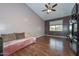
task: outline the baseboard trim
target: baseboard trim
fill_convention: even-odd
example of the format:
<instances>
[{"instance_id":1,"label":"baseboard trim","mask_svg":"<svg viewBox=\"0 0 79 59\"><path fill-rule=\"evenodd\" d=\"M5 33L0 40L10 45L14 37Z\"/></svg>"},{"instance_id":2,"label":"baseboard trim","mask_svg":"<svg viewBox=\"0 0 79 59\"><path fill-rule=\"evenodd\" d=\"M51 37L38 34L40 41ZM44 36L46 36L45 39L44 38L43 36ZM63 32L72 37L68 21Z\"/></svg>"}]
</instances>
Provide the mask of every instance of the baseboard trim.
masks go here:
<instances>
[{"instance_id":1,"label":"baseboard trim","mask_svg":"<svg viewBox=\"0 0 79 59\"><path fill-rule=\"evenodd\" d=\"M35 38L37 39L41 37L44 37L46 35L42 35L37 37Z\"/></svg>"},{"instance_id":2,"label":"baseboard trim","mask_svg":"<svg viewBox=\"0 0 79 59\"><path fill-rule=\"evenodd\" d=\"M45 36L49 36L56 37L67 38L66 36L62 36L56 35L47 35Z\"/></svg>"},{"instance_id":3,"label":"baseboard trim","mask_svg":"<svg viewBox=\"0 0 79 59\"><path fill-rule=\"evenodd\" d=\"M43 37L45 37L45 35L41 36L35 38L37 39Z\"/></svg>"},{"instance_id":4,"label":"baseboard trim","mask_svg":"<svg viewBox=\"0 0 79 59\"><path fill-rule=\"evenodd\" d=\"M41 37L49 36L53 37L64 38L68 38L66 36L62 36L56 35L42 35L35 38L37 39Z\"/></svg>"}]
</instances>

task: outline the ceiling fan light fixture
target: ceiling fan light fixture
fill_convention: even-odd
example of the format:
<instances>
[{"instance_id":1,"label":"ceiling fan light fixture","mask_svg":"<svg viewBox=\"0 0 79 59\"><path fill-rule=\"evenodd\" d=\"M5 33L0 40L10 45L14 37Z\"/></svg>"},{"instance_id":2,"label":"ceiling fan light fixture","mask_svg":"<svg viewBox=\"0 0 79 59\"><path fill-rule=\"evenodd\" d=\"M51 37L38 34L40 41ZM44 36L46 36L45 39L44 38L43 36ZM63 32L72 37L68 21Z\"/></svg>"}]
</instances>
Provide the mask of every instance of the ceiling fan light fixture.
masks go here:
<instances>
[{"instance_id":1,"label":"ceiling fan light fixture","mask_svg":"<svg viewBox=\"0 0 79 59\"><path fill-rule=\"evenodd\" d=\"M52 12L53 11L57 11L54 9L52 9L58 5L56 4L52 5L49 3L47 4L45 4L46 9L45 9L41 11L46 11L47 13L48 14Z\"/></svg>"},{"instance_id":2,"label":"ceiling fan light fixture","mask_svg":"<svg viewBox=\"0 0 79 59\"><path fill-rule=\"evenodd\" d=\"M49 9L46 11L49 13L52 11Z\"/></svg>"}]
</instances>

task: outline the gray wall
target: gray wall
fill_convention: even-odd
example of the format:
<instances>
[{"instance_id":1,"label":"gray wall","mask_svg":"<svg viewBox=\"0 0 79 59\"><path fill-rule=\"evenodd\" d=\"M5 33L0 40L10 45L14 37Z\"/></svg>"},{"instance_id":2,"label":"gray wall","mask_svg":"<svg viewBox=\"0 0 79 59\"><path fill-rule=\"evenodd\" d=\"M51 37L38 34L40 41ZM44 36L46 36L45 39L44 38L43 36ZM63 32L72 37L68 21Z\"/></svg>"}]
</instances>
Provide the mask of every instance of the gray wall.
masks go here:
<instances>
[{"instance_id":1,"label":"gray wall","mask_svg":"<svg viewBox=\"0 0 79 59\"><path fill-rule=\"evenodd\" d=\"M27 4L0 4L0 34L8 33L19 32L31 33L32 36L38 37L44 35L44 21L37 15L27 6L25 5Z\"/></svg>"}]
</instances>

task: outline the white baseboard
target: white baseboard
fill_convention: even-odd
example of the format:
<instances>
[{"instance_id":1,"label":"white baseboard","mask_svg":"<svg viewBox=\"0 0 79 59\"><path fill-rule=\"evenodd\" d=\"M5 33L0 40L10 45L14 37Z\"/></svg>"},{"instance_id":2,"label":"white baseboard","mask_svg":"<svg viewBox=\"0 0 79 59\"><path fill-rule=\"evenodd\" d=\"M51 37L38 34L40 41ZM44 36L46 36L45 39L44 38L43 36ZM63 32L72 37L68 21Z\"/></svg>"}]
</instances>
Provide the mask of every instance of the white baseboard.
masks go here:
<instances>
[{"instance_id":1,"label":"white baseboard","mask_svg":"<svg viewBox=\"0 0 79 59\"><path fill-rule=\"evenodd\" d=\"M36 38L43 37L44 36L48 36L57 37L64 38L68 38L66 36L62 36L56 35L40 35L38 36L34 37Z\"/></svg>"},{"instance_id":2,"label":"white baseboard","mask_svg":"<svg viewBox=\"0 0 79 59\"><path fill-rule=\"evenodd\" d=\"M36 36L36 38L42 37L46 35L39 35L41 36Z\"/></svg>"},{"instance_id":3,"label":"white baseboard","mask_svg":"<svg viewBox=\"0 0 79 59\"><path fill-rule=\"evenodd\" d=\"M45 36L49 36L56 37L67 38L66 36L62 36L56 35L47 35Z\"/></svg>"}]
</instances>

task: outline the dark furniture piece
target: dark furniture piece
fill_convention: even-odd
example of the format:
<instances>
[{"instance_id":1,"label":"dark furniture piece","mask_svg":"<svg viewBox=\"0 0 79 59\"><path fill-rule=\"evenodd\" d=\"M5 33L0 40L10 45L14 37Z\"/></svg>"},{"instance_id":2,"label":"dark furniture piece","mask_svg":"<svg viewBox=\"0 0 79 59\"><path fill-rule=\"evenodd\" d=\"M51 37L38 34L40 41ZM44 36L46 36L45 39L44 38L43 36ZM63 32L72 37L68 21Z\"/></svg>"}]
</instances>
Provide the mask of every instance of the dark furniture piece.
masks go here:
<instances>
[{"instance_id":1,"label":"dark furniture piece","mask_svg":"<svg viewBox=\"0 0 79 59\"><path fill-rule=\"evenodd\" d=\"M3 41L1 37L0 38L0 56L3 56Z\"/></svg>"},{"instance_id":2,"label":"dark furniture piece","mask_svg":"<svg viewBox=\"0 0 79 59\"><path fill-rule=\"evenodd\" d=\"M73 24L72 35L77 37L75 38L77 42L76 43L76 55L79 56L79 4L77 2L74 6L73 10L72 11L72 19L76 20L76 24L77 25ZM75 28L75 27L76 27L77 28ZM75 30L76 29L76 32Z\"/></svg>"},{"instance_id":3,"label":"dark furniture piece","mask_svg":"<svg viewBox=\"0 0 79 59\"><path fill-rule=\"evenodd\" d=\"M74 6L74 7L71 14L72 14L71 17L71 19L69 21L69 31L67 37L68 37L69 45L69 46L71 49L75 54L77 57L79 54L79 4L76 3Z\"/></svg>"}]
</instances>

